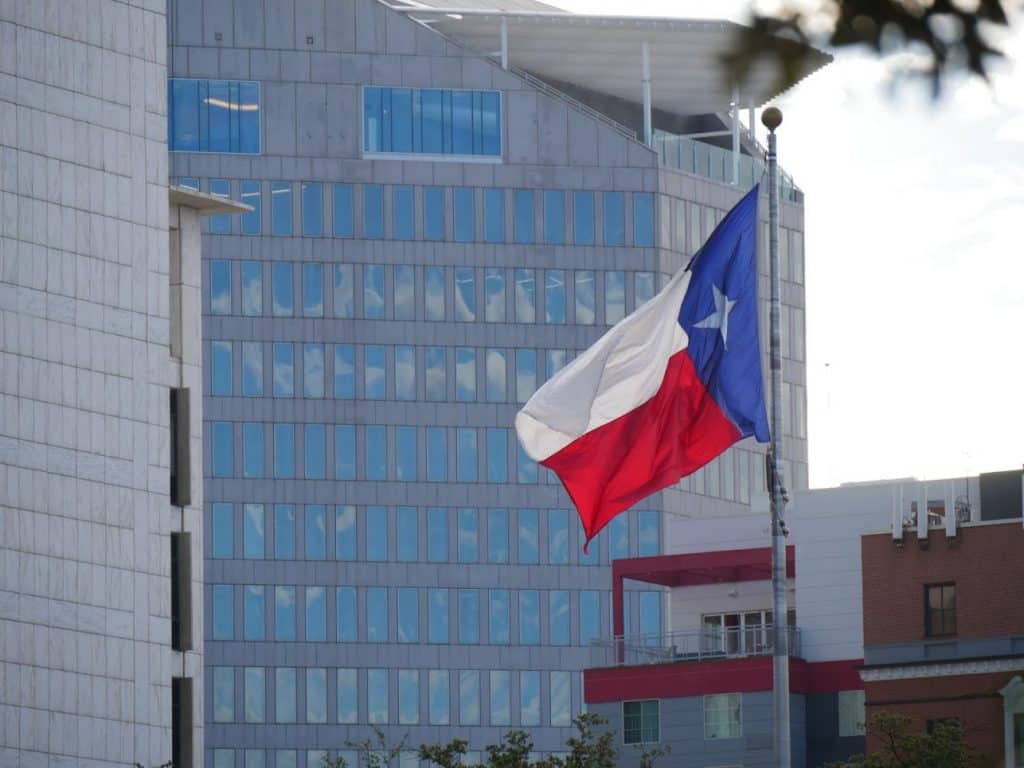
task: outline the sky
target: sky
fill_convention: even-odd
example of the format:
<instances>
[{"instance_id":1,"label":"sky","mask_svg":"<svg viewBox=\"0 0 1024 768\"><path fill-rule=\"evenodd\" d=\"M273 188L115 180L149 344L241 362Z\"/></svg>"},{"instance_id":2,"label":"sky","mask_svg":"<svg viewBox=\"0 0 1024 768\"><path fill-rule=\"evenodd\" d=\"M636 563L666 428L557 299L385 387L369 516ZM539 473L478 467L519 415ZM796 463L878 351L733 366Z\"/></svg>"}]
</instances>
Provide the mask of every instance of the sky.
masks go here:
<instances>
[{"instance_id":1,"label":"sky","mask_svg":"<svg viewBox=\"0 0 1024 768\"><path fill-rule=\"evenodd\" d=\"M1020 18L1002 44L1008 59L992 73L991 84L964 76L951 81L937 102L926 85L892 76L898 59L882 60L865 51L837 52L835 61L776 100L785 118L778 132L779 161L805 192L808 410L811 487L902 477L933 479L1021 467L1024 462L1024 152L1024 18ZM745 19L749 4L738 0L553 0L558 6L580 13L671 16Z\"/></svg>"}]
</instances>

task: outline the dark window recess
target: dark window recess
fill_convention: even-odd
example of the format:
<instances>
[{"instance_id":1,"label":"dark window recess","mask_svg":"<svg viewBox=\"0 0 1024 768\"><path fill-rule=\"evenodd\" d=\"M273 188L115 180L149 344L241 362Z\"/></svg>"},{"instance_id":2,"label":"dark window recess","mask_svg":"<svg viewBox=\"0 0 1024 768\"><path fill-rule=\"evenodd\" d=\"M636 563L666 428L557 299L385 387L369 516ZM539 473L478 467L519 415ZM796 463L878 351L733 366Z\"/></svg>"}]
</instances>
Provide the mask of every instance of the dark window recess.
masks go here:
<instances>
[{"instance_id":1,"label":"dark window recess","mask_svg":"<svg viewBox=\"0 0 1024 768\"><path fill-rule=\"evenodd\" d=\"M171 645L173 650L184 651L193 650L192 635L191 563L191 533L181 532L171 532Z\"/></svg>"},{"instance_id":2,"label":"dark window recess","mask_svg":"<svg viewBox=\"0 0 1024 768\"><path fill-rule=\"evenodd\" d=\"M171 726L172 748L171 761L174 768L193 768L193 695L192 678L172 678L172 721Z\"/></svg>"},{"instance_id":3,"label":"dark window recess","mask_svg":"<svg viewBox=\"0 0 1024 768\"><path fill-rule=\"evenodd\" d=\"M189 425L190 421L189 388L170 389L170 495L172 505L181 507L188 506L191 502Z\"/></svg>"},{"instance_id":4,"label":"dark window recess","mask_svg":"<svg viewBox=\"0 0 1024 768\"><path fill-rule=\"evenodd\" d=\"M956 634L956 595L954 583L925 585L925 634L929 637Z\"/></svg>"},{"instance_id":5,"label":"dark window recess","mask_svg":"<svg viewBox=\"0 0 1024 768\"><path fill-rule=\"evenodd\" d=\"M986 521L991 520L1020 518L1022 514L1022 470L1010 470L998 472L985 473L979 474L980 507L980 515L982 520Z\"/></svg>"},{"instance_id":6,"label":"dark window recess","mask_svg":"<svg viewBox=\"0 0 1024 768\"><path fill-rule=\"evenodd\" d=\"M930 736L941 730L947 730L953 738L960 739L963 735L963 728L958 718L954 717L948 717L946 718L926 719L926 731Z\"/></svg>"}]
</instances>

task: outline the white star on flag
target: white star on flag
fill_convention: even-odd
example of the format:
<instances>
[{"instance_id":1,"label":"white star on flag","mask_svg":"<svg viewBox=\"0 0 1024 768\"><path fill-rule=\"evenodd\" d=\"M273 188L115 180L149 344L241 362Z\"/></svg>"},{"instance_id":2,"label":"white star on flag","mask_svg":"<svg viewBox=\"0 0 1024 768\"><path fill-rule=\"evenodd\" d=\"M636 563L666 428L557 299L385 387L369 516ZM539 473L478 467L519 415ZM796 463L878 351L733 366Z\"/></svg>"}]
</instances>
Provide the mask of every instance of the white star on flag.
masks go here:
<instances>
[{"instance_id":1,"label":"white star on flag","mask_svg":"<svg viewBox=\"0 0 1024 768\"><path fill-rule=\"evenodd\" d=\"M716 285L712 284L715 309L710 315L695 324L694 327L705 329L720 329L724 347L727 349L728 323L728 317L738 300L729 299Z\"/></svg>"}]
</instances>

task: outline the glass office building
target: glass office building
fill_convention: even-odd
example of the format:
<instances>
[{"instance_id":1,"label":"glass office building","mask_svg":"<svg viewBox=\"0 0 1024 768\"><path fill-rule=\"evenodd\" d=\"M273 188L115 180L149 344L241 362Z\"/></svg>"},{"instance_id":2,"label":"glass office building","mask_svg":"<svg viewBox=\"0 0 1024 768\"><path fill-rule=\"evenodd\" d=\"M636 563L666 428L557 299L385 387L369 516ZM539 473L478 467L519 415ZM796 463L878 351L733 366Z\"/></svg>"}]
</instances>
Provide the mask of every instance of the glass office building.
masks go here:
<instances>
[{"instance_id":1,"label":"glass office building","mask_svg":"<svg viewBox=\"0 0 1024 768\"><path fill-rule=\"evenodd\" d=\"M737 132L736 168L714 55L691 90L665 88L662 103L643 102L640 72L629 73L631 100L620 94L622 65L608 63L572 81L559 66L587 53L570 41L587 30L571 13L548 17L538 32L533 2L464 16L390 7L374 0L174 1L170 4L170 174L179 184L249 204L251 213L211 218L204 235L205 696L207 764L220 768L313 766L382 728L392 744L407 740L401 768L412 768L417 745L465 737L476 754L511 727L529 727L538 753L559 752L582 705L581 672L611 638L611 560L662 553L667 515L735 515L763 497L763 453L746 442L693 476L612 522L586 553L572 504L553 476L522 453L512 426L515 412L538 387L683 267L723 215L758 176L758 144L746 131ZM805 486L802 197L790 184L783 194L784 344L791 486ZM667 629L661 588L636 583L626 590L626 632L655 635ZM717 36L716 25L688 27L665 23L651 43L655 82L700 35ZM629 32L589 31L597 45L632 44ZM755 90L745 96L757 107L774 94ZM719 133L706 144L676 134ZM503 27L509 46L495 55Z\"/></svg>"}]
</instances>

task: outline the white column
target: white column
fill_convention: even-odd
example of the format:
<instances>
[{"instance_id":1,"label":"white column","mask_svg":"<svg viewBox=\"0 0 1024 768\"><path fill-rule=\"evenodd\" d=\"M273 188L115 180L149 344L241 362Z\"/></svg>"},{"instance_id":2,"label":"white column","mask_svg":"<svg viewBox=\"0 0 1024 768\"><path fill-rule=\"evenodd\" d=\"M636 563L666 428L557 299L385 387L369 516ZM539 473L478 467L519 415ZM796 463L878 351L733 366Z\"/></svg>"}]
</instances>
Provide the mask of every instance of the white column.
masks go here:
<instances>
[{"instance_id":1,"label":"white column","mask_svg":"<svg viewBox=\"0 0 1024 768\"><path fill-rule=\"evenodd\" d=\"M740 139L739 104L739 94L738 87L734 86L732 92L732 96L730 110L732 137L732 181L733 185L738 185L739 181Z\"/></svg>"},{"instance_id":2,"label":"white column","mask_svg":"<svg viewBox=\"0 0 1024 768\"><path fill-rule=\"evenodd\" d=\"M501 65L504 70L508 70L509 66L508 53L508 25L506 17L502 17L500 29L501 43Z\"/></svg>"},{"instance_id":3,"label":"white column","mask_svg":"<svg viewBox=\"0 0 1024 768\"><path fill-rule=\"evenodd\" d=\"M644 132L644 141L649 146L653 146L652 114L651 97L651 73L649 44L645 41L642 45L642 78L643 94L642 98L643 108Z\"/></svg>"}]
</instances>

